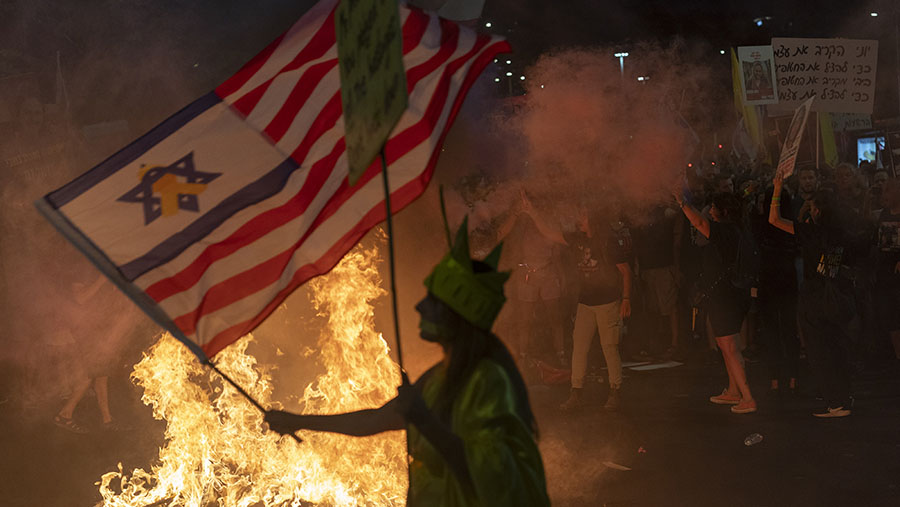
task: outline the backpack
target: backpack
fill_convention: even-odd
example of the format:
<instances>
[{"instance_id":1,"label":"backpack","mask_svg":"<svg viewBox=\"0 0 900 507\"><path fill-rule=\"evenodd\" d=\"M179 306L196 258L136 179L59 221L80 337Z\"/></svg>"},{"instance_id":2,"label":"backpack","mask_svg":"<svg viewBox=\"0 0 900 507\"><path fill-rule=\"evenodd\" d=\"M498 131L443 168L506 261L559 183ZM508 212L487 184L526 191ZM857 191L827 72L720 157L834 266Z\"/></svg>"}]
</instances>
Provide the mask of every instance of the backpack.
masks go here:
<instances>
[{"instance_id":1,"label":"backpack","mask_svg":"<svg viewBox=\"0 0 900 507\"><path fill-rule=\"evenodd\" d=\"M758 287L759 276L761 267L760 252L756 241L748 228L741 228L737 250L737 254L733 269L731 271L731 284L737 288L748 290L754 287Z\"/></svg>"}]
</instances>

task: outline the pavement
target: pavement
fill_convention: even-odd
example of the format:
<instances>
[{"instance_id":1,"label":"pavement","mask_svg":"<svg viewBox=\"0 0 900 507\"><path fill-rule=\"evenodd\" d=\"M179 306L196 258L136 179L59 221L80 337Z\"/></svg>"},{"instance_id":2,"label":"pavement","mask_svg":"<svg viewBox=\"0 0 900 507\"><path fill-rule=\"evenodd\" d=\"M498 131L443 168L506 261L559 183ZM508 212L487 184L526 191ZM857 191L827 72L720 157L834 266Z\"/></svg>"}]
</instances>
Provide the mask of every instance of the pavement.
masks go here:
<instances>
[{"instance_id":1,"label":"pavement","mask_svg":"<svg viewBox=\"0 0 900 507\"><path fill-rule=\"evenodd\" d=\"M852 387L856 401L851 417L829 420L814 419L810 414L819 406L806 372L802 372L800 396L768 397L765 364L748 364L749 377L760 408L756 414L737 415L708 401L708 397L721 391L726 379L723 365L704 363L704 351L695 349L682 366L648 371L626 370L622 409L614 413L603 410L607 385L596 380L586 385L586 406L566 413L557 408L569 391L566 385L532 385L530 393L541 431L540 441L551 498L555 506L900 506L900 361L891 361L857 374ZM123 414L121 422L133 429L116 432L101 432L91 399L81 404L75 416L94 431L85 435L72 434L52 425L52 412L26 406L5 388L0 394L0 447L3 457L0 467L0 505L12 507L93 506L100 500L95 483L120 462L127 469L149 466L163 441L164 422L153 420L149 408L140 403L140 390L128 382L125 368L110 378L111 403ZM764 440L750 447L744 445L745 436L759 432ZM0 379L9 386L9 370Z\"/></svg>"}]
</instances>

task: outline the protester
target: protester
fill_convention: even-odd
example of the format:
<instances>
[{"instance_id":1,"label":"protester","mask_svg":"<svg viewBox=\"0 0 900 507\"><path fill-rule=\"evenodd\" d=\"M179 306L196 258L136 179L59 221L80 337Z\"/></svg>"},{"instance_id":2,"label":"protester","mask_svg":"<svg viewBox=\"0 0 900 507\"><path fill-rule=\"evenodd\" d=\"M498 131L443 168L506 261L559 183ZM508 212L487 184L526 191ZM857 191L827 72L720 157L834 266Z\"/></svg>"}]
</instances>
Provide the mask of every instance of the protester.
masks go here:
<instances>
[{"instance_id":1,"label":"protester","mask_svg":"<svg viewBox=\"0 0 900 507\"><path fill-rule=\"evenodd\" d=\"M617 410L621 404L622 366L619 348L622 320L631 315L631 296L632 275L624 246L608 224L609 220L599 212L591 216L586 208L582 207L579 211L577 231L564 235L557 233L557 241L575 248L577 267L580 274L578 304L574 323L571 386L569 398L560 407L567 410L582 406L584 402L583 391L590 347L595 333L599 333L602 350L607 364L609 379L609 391L604 407L608 410Z\"/></svg>"},{"instance_id":2,"label":"protester","mask_svg":"<svg viewBox=\"0 0 900 507\"><path fill-rule=\"evenodd\" d=\"M648 320L646 330L653 336L668 336L669 342L663 356L669 359L679 351L679 323L677 307L679 254L681 249L682 229L682 219L676 220L676 215L673 209L667 206L657 206L645 217L646 223L641 223L634 230L633 237L634 251L636 259L636 270L641 288L640 292L644 319ZM649 350L650 346L645 346L644 350Z\"/></svg>"},{"instance_id":3,"label":"protester","mask_svg":"<svg viewBox=\"0 0 900 507\"><path fill-rule=\"evenodd\" d=\"M719 395L710 397L711 403L732 405L731 411L738 414L756 412L757 406L749 387L736 341L749 306L749 292L732 285L731 278L738 253L742 234L740 200L731 193L720 193L713 196L710 211L711 220L707 220L698 210L686 202L681 192L677 190L674 194L678 204L691 224L705 237L709 239L710 245L704 250L703 271L701 277L702 304L708 312L708 319L717 345L722 353L729 379L728 387Z\"/></svg>"},{"instance_id":4,"label":"protester","mask_svg":"<svg viewBox=\"0 0 900 507\"><path fill-rule=\"evenodd\" d=\"M795 222L781 216L781 201L783 178L780 173L775 176L773 193L768 222L787 233L796 235L804 258L804 282L799 295L799 319L806 342L811 368L828 407L813 415L825 418L844 417L851 414L850 375L848 352L850 341L847 326L854 314L853 281L848 277L847 268L853 254L856 240L847 228L845 219L841 216L836 197L828 191L817 192L809 204L810 222Z\"/></svg>"},{"instance_id":5,"label":"protester","mask_svg":"<svg viewBox=\"0 0 900 507\"><path fill-rule=\"evenodd\" d=\"M424 281L429 293L416 307L421 317L420 326L422 339L440 344L444 354L441 362L431 368L413 386L401 385L398 396L380 408L335 415L302 415L272 410L264 418L272 430L286 434L302 429L334 432L355 436L364 436L413 426L409 429L410 475L409 505L432 506L490 505L495 506L549 505L541 456L535 441L537 430L524 382L509 351L490 330L504 302L503 286L510 274L496 271L500 255L499 246L483 261L470 260L466 220L464 220L451 251Z\"/></svg>"},{"instance_id":6,"label":"protester","mask_svg":"<svg viewBox=\"0 0 900 507\"><path fill-rule=\"evenodd\" d=\"M770 376L770 394L779 395L784 392L785 382L791 395L798 395L800 344L797 332L797 310L798 288L795 258L798 254L795 238L783 231L770 225L768 221L768 211L771 206L773 190L768 190L764 201L765 217L765 225L760 232L760 245L761 263L759 296L766 355ZM781 198L780 216L790 220L794 203L798 199L783 191ZM805 176L811 172L806 170Z\"/></svg>"},{"instance_id":7,"label":"protester","mask_svg":"<svg viewBox=\"0 0 900 507\"><path fill-rule=\"evenodd\" d=\"M900 307L900 178L893 178L885 181L883 188L883 208L877 216L878 236L876 257L874 298L878 332L881 337L888 337L892 344L895 357L900 358Z\"/></svg>"},{"instance_id":8,"label":"protester","mask_svg":"<svg viewBox=\"0 0 900 507\"><path fill-rule=\"evenodd\" d=\"M518 346L517 351L520 356L533 355L542 349L535 339L541 329L549 329L551 342L557 361L564 366L566 362L561 301L563 294L563 276L559 262L559 250L551 236L553 232L535 221L530 212L533 207L524 190L520 190L520 197L513 206L505 222L499 228L498 239L511 246L512 255L517 259L512 278L512 308L516 316Z\"/></svg>"}]
</instances>

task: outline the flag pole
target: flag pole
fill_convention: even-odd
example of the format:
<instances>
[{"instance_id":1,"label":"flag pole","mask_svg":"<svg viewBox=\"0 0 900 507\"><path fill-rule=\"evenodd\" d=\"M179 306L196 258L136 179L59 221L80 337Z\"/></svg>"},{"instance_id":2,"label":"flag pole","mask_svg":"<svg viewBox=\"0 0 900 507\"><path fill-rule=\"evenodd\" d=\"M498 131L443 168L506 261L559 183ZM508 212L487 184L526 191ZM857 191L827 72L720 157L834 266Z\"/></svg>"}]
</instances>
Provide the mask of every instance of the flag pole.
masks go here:
<instances>
[{"instance_id":1,"label":"flag pole","mask_svg":"<svg viewBox=\"0 0 900 507\"><path fill-rule=\"evenodd\" d=\"M388 249L390 280L390 290L392 305L393 319L396 342L398 361L400 368L402 384L409 385L409 380L407 375L403 366L403 357L399 326L398 308L396 292L395 271L394 238L392 220L392 211L390 201L390 191L385 151L383 144L380 154L382 166L382 178L385 196L386 216L386 222L388 238Z\"/></svg>"},{"instance_id":2,"label":"flag pole","mask_svg":"<svg viewBox=\"0 0 900 507\"><path fill-rule=\"evenodd\" d=\"M381 146L380 156L382 165L382 179L384 188L386 212L386 223L388 234L388 248L390 283L390 289L395 337L396 341L398 361L401 377L401 386L407 386L411 383L403 366L403 358L399 327L398 306L397 302L395 276L395 260L393 238L392 211L390 201L390 191L385 151L385 145ZM412 462L409 458L410 454L410 433L407 429L405 435L407 454L408 492L412 490Z\"/></svg>"}]
</instances>

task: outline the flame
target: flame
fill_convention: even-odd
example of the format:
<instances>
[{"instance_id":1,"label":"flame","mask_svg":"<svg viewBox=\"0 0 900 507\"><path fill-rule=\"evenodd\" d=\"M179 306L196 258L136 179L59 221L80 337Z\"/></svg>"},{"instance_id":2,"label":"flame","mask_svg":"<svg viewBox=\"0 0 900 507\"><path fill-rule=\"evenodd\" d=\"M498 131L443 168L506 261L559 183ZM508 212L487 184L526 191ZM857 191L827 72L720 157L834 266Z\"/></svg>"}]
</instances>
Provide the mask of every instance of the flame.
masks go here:
<instances>
[{"instance_id":1,"label":"flame","mask_svg":"<svg viewBox=\"0 0 900 507\"><path fill-rule=\"evenodd\" d=\"M143 402L152 407L154 418L166 420L165 445L149 472L139 468L126 475L120 462L117 471L104 474L99 483L103 507L159 505L179 506L334 505L403 505L407 486L405 437L401 430L363 438L316 432L301 432L302 444L262 430L262 415L235 390L199 363L185 347L167 333L148 350L132 374L133 381L144 388ZM377 250L357 248L328 274L309 283L315 308L327 321L318 342L317 358L327 371L307 386L296 410L306 413L335 413L380 406L396 394L399 367L390 359L388 344L374 329L374 311L371 301L384 294L376 266ZM244 388L264 406L273 406L270 368L260 366L245 350L254 337L248 335L215 356L218 367Z\"/></svg>"}]
</instances>

